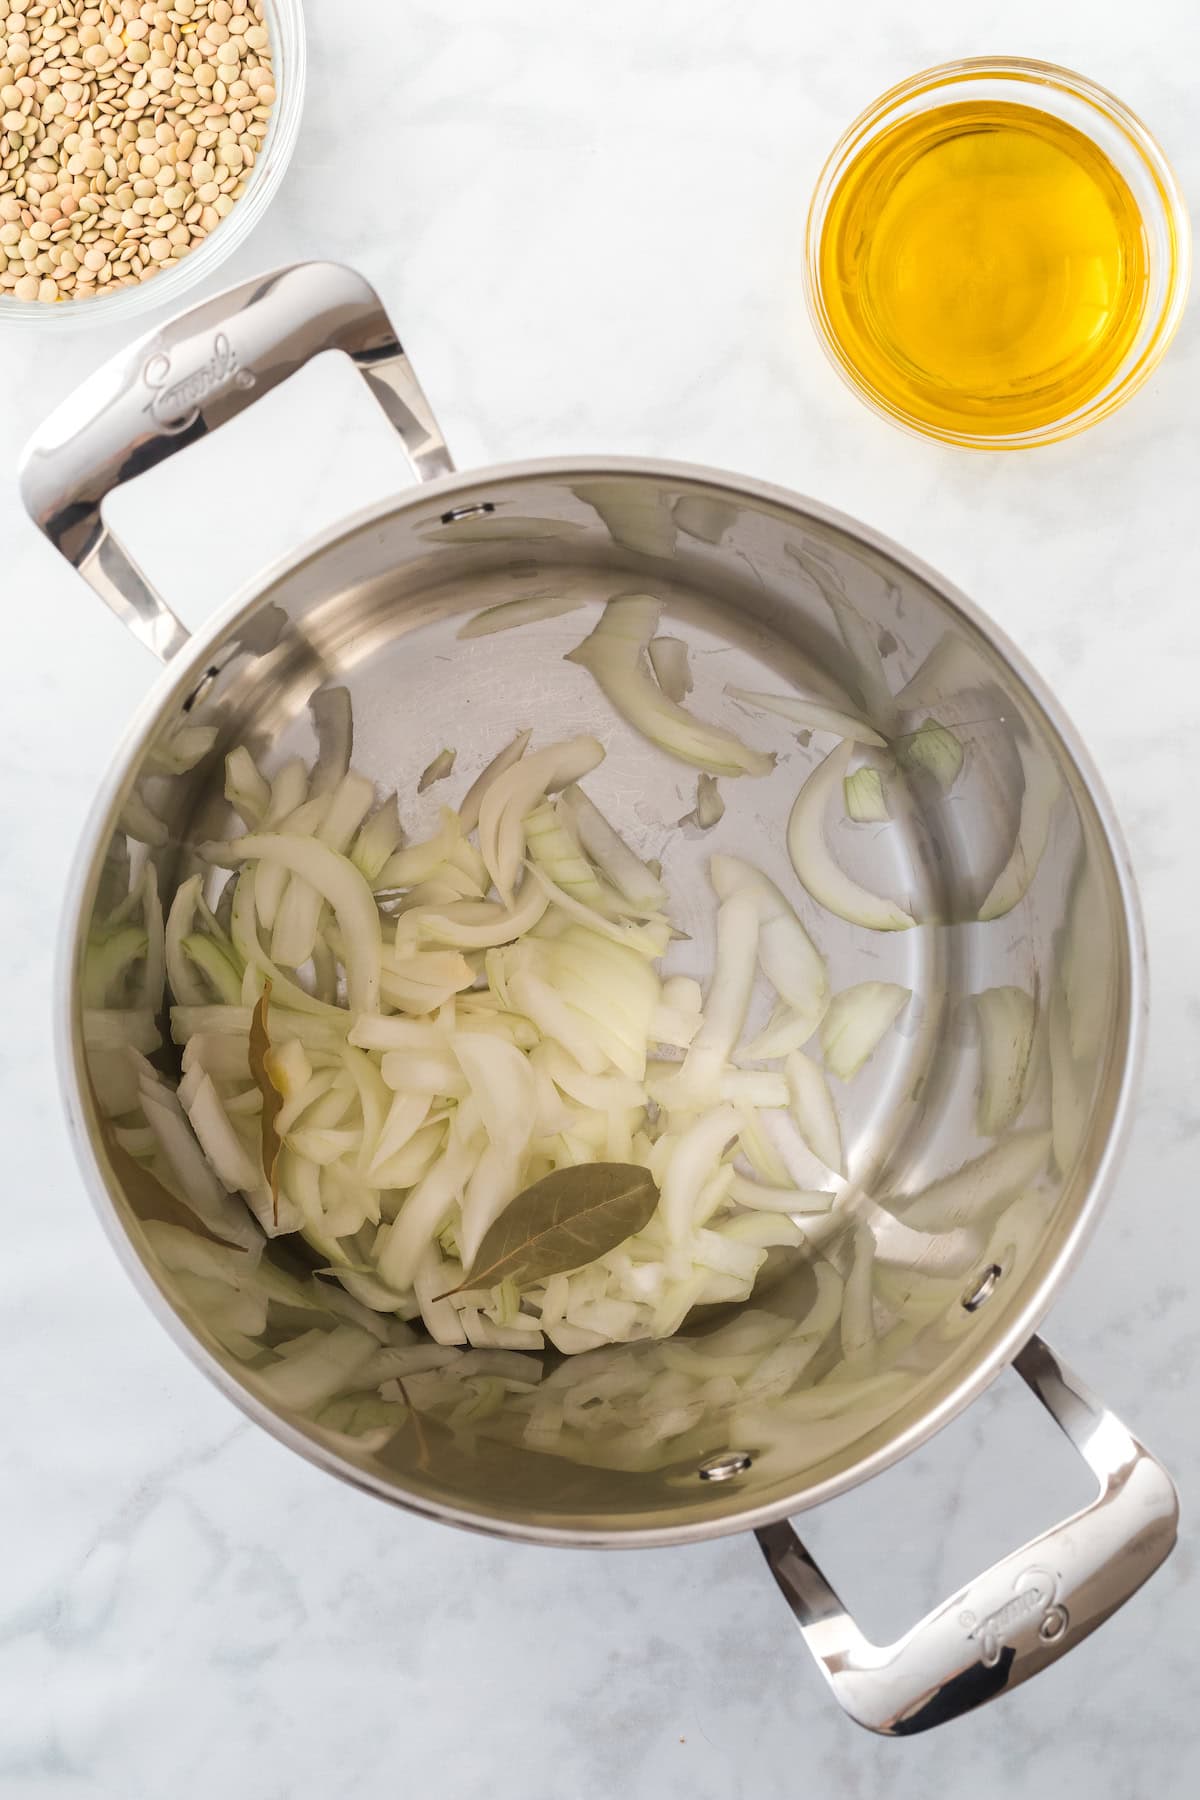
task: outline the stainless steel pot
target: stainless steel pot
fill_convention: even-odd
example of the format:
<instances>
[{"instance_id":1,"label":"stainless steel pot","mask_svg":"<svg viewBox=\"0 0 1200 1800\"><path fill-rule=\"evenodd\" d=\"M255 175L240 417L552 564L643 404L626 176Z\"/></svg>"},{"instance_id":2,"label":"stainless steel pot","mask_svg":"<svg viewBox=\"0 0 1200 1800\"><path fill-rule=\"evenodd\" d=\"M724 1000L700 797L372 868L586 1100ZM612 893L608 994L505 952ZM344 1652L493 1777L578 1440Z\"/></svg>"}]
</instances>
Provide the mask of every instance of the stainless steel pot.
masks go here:
<instances>
[{"instance_id":1,"label":"stainless steel pot","mask_svg":"<svg viewBox=\"0 0 1200 1800\"><path fill-rule=\"evenodd\" d=\"M1057 702L998 631L938 576L865 527L771 486L679 464L561 458L458 475L410 365L373 290L348 269L311 263L277 272L206 302L111 361L44 424L23 462L22 493L36 523L166 669L129 730L102 788L68 899L59 1001L62 1080L82 1168L118 1252L172 1333L232 1400L284 1442L340 1477L423 1514L512 1538L573 1545L661 1545L751 1528L843 1708L873 1731L909 1734L976 1706L1054 1661L1131 1595L1171 1549L1177 1504L1168 1475L1032 1334L1092 1228L1131 1116L1145 1002L1142 936L1133 881L1107 797ZM780 756L772 776L730 786L723 842L752 856L802 901L839 986L882 975L915 990L908 1020L844 1097L849 1180L821 1252L845 1273L866 1242L876 1338L867 1372L831 1342L805 1390L733 1404L709 1385L668 1437L644 1402L636 1431L614 1406L602 1431L585 1418L591 1356L570 1359L553 1375L576 1425L537 1440L509 1428L509 1403L466 1424L433 1418L365 1436L265 1398L255 1344L233 1348L205 1313L204 1282L179 1259L180 1215L144 1184L103 1114L121 1110L102 1017L83 1005L87 942L147 875L164 900L196 863L191 846L223 831L222 750L242 740L271 761L313 746L308 700L327 681L345 682L353 696L357 765L404 788L426 756L409 721L437 719L470 774L522 723L545 735L600 730L610 749L596 788L647 854L661 855L692 939L681 954L702 975L711 949L704 841L672 828L690 803L688 772L631 735L563 652L584 634L575 616L465 643L454 635L465 613L520 594L560 592L592 605L630 587L655 592L693 648L699 711L732 717L722 683L762 688L792 679L902 735L929 714L956 732L967 758L951 794L914 769L903 814L862 856L861 877L884 866L927 924L906 933L865 934L799 896L783 847L787 813L812 752L782 720L740 718L744 733ZM101 519L108 491L202 438L329 347L347 353L401 437L418 479L415 488L301 547L191 638ZM1100 1484L1094 1503L978 1577L889 1647L865 1641L786 1520L845 1491L928 1439L1011 1362L1079 1451ZM1038 1026L1023 1112L998 1145L978 1135L973 995L1008 984L1034 997ZM244 1279L279 1303L279 1277L297 1273L295 1244L277 1237ZM785 1330L804 1329L805 1263L765 1294ZM649 1393L645 1345L597 1353L632 1391ZM217 746L189 771L175 752L181 726L215 727ZM1007 863L1010 908L982 923L980 904ZM996 1153L1016 1159L998 1184Z\"/></svg>"}]
</instances>

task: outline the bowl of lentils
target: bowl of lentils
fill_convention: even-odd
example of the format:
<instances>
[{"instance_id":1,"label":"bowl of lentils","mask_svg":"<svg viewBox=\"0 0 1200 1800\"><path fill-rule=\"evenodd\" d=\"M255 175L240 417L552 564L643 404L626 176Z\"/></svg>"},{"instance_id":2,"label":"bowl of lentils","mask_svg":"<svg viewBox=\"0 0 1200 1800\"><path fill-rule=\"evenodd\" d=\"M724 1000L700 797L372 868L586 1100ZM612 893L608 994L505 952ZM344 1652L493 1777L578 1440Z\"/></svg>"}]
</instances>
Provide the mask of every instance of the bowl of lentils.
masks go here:
<instances>
[{"instance_id":1,"label":"bowl of lentils","mask_svg":"<svg viewBox=\"0 0 1200 1800\"><path fill-rule=\"evenodd\" d=\"M0 322L107 324L175 301L235 250L267 207L287 167L298 131L306 75L302 0L0 0Z\"/></svg>"}]
</instances>

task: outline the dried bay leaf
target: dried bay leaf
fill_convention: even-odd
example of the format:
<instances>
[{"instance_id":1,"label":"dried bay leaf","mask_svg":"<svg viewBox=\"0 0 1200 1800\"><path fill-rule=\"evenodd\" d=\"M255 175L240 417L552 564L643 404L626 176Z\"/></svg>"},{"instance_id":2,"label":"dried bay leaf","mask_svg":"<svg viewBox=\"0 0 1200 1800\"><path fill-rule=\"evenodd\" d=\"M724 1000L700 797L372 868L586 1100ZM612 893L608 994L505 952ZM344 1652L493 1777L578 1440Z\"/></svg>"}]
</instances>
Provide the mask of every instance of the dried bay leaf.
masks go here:
<instances>
[{"instance_id":1,"label":"dried bay leaf","mask_svg":"<svg viewBox=\"0 0 1200 1800\"><path fill-rule=\"evenodd\" d=\"M485 1234L471 1270L451 1293L496 1285L510 1278L521 1288L590 1263L645 1227L658 1205L659 1191L648 1169L632 1164L597 1162L558 1169L519 1193Z\"/></svg>"},{"instance_id":2,"label":"dried bay leaf","mask_svg":"<svg viewBox=\"0 0 1200 1800\"><path fill-rule=\"evenodd\" d=\"M284 1100L284 1095L274 1082L272 1071L272 1050L269 1036L268 1017L271 982L269 978L264 984L263 992L253 1010L249 1034L248 1049L249 1072L262 1097L261 1130L261 1158L264 1175L271 1188L273 1221L278 1224L278 1162L282 1144L276 1122Z\"/></svg>"}]
</instances>

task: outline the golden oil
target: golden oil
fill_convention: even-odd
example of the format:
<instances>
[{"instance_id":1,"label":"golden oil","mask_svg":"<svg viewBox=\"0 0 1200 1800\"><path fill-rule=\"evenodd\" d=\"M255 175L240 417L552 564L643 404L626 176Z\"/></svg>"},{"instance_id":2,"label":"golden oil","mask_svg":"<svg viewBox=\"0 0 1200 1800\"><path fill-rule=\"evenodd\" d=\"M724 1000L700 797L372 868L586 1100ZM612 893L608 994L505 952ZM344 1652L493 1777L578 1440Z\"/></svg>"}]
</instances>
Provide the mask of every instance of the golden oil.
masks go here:
<instances>
[{"instance_id":1,"label":"golden oil","mask_svg":"<svg viewBox=\"0 0 1200 1800\"><path fill-rule=\"evenodd\" d=\"M971 101L945 105L905 119L885 131L847 166L829 201L816 251L825 324L841 355L885 407L916 425L944 431L1007 437L1062 419L1095 398L1115 374L1137 336L1146 303L1148 256L1141 214L1128 184L1093 139L1058 117L1015 102Z\"/></svg>"}]
</instances>

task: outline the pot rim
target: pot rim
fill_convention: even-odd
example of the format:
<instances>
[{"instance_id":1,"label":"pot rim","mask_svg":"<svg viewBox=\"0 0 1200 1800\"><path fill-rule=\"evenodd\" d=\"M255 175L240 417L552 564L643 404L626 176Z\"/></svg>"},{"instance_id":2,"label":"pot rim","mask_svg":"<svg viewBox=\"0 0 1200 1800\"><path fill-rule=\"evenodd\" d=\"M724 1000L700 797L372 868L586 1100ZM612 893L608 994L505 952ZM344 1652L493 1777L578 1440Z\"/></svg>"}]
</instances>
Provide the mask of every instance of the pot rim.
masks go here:
<instances>
[{"instance_id":1,"label":"pot rim","mask_svg":"<svg viewBox=\"0 0 1200 1800\"><path fill-rule=\"evenodd\" d=\"M121 736L93 803L92 820L73 857L59 927L53 1000L55 1052L60 1090L76 1160L103 1228L134 1285L176 1343L227 1398L280 1443L340 1480L423 1517L505 1540L574 1548L641 1548L693 1543L760 1528L837 1497L887 1469L931 1439L989 1387L1035 1332L1093 1232L1129 1136L1144 1053L1148 986L1144 920L1129 855L1110 797L1085 745L1050 689L1004 632L960 590L924 561L852 516L780 485L697 464L667 459L589 455L545 457L457 471L358 509L252 576L161 672ZM838 528L926 584L1013 666L1067 749L1093 807L1112 862L1121 899L1129 977L1128 1043L1113 1103L1110 1127L1092 1178L1058 1254L984 1356L979 1357L940 1400L864 1458L798 1494L686 1525L569 1528L498 1518L400 1490L340 1456L281 1417L236 1381L172 1307L120 1220L113 1195L89 1140L86 1072L77 1014L80 903L98 854L109 839L113 807L147 737L170 701L194 688L208 665L211 648L282 579L364 526L440 496L459 496L482 483L601 476L646 476L725 489L735 498L760 500Z\"/></svg>"}]
</instances>

